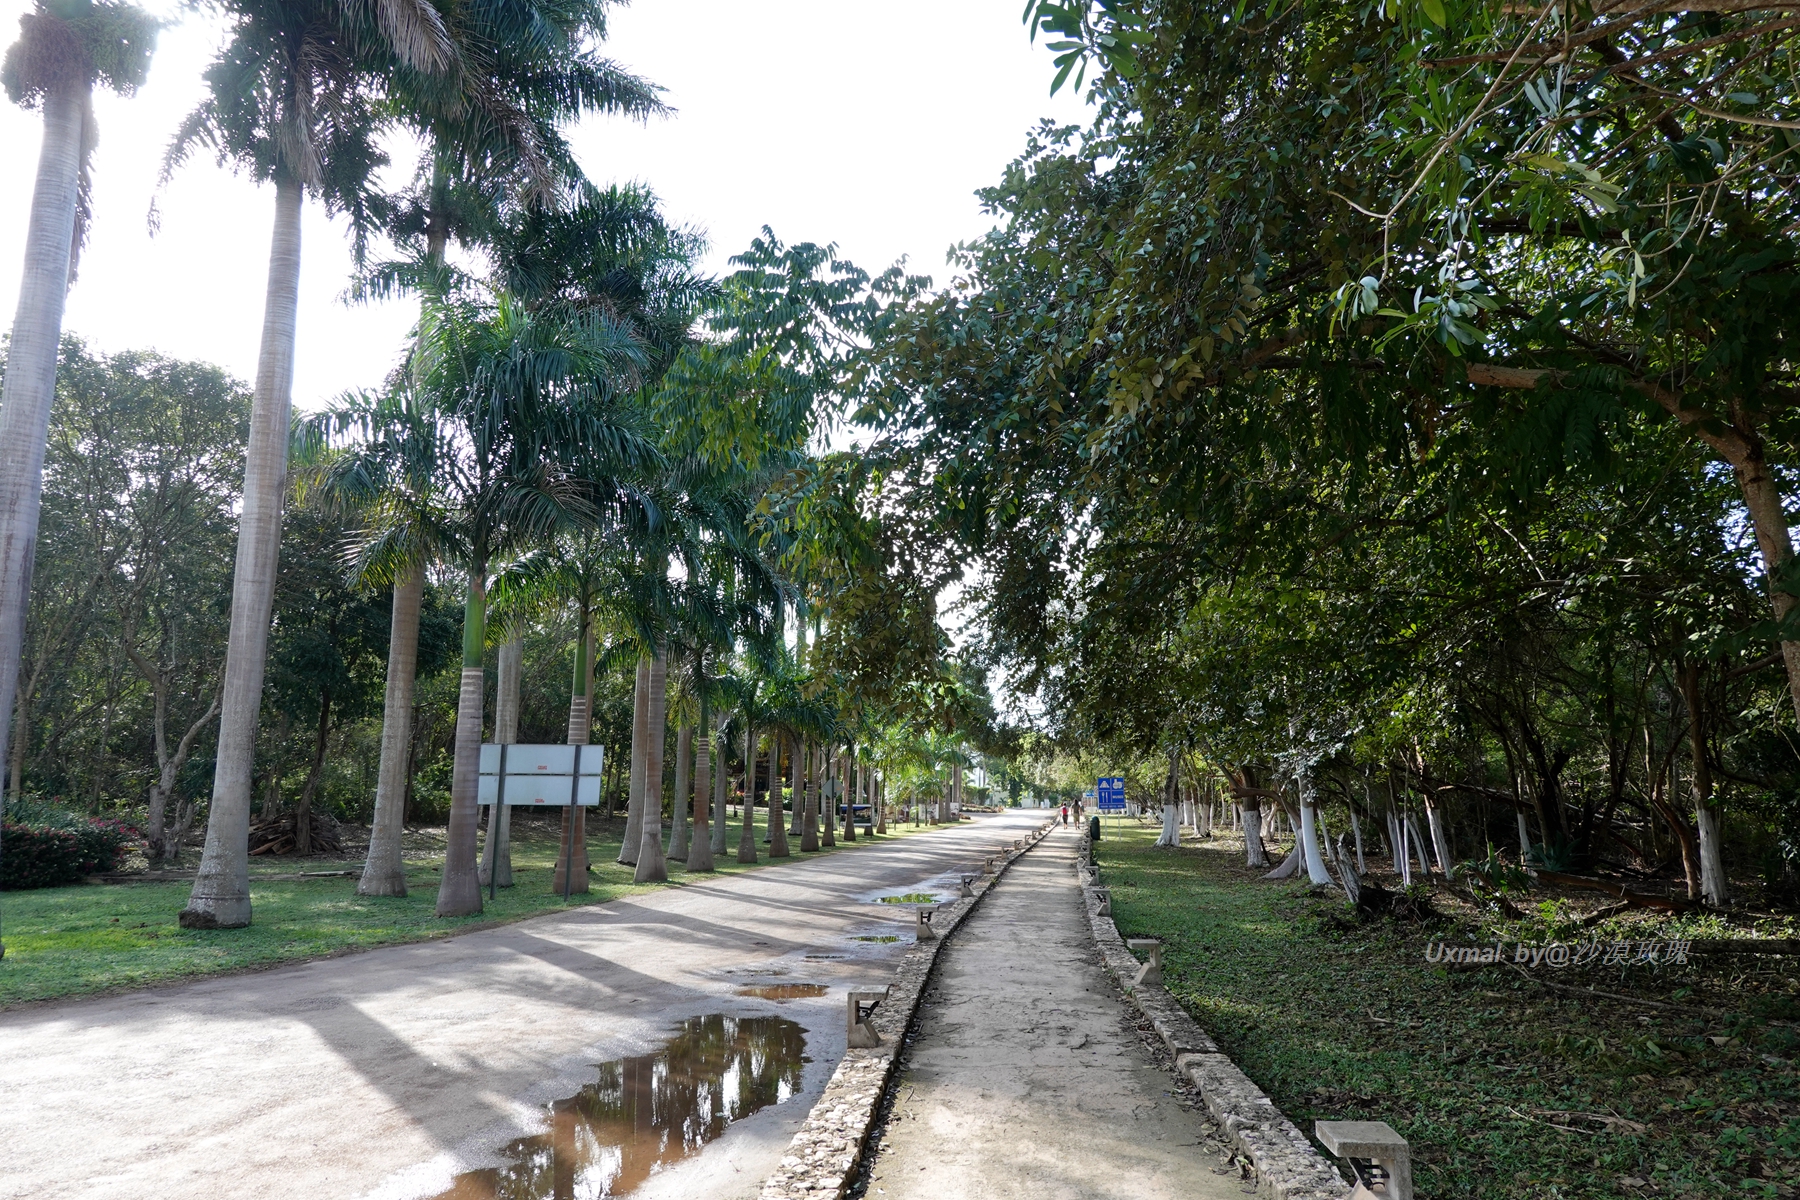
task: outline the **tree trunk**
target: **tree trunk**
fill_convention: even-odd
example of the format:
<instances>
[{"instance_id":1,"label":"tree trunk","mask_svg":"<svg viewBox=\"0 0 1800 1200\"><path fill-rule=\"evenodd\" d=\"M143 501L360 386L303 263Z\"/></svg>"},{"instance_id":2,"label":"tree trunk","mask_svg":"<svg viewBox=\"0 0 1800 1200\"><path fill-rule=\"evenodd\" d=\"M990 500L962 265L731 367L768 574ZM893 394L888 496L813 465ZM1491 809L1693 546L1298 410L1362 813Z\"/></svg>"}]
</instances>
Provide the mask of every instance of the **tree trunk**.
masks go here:
<instances>
[{"instance_id":1,"label":"tree trunk","mask_svg":"<svg viewBox=\"0 0 1800 1200\"><path fill-rule=\"evenodd\" d=\"M405 896L407 892L402 855L402 837L412 729L412 705L425 568L422 563L408 566L394 583L382 735L376 797L367 861L357 886L359 896Z\"/></svg>"},{"instance_id":2,"label":"tree trunk","mask_svg":"<svg viewBox=\"0 0 1800 1200\"><path fill-rule=\"evenodd\" d=\"M634 685L633 718L630 754L626 826L621 839L621 847L616 861L621 864L635 866L642 835L642 821L644 781L644 753L649 730L648 703L650 664L649 656L640 656Z\"/></svg>"},{"instance_id":3,"label":"tree trunk","mask_svg":"<svg viewBox=\"0 0 1800 1200\"><path fill-rule=\"evenodd\" d=\"M817 769L817 777L813 790L817 797L815 805L821 845L825 847L836 847L836 820L835 791L832 785L834 760L825 747L821 745L815 749L812 761Z\"/></svg>"},{"instance_id":4,"label":"tree trunk","mask_svg":"<svg viewBox=\"0 0 1800 1200\"><path fill-rule=\"evenodd\" d=\"M455 730L451 801L446 856L434 913L441 917L469 915L483 911L477 859L479 751L482 741L485 689L483 662L485 642L485 557L478 555L471 561L464 621L462 670Z\"/></svg>"},{"instance_id":5,"label":"tree trunk","mask_svg":"<svg viewBox=\"0 0 1800 1200\"><path fill-rule=\"evenodd\" d=\"M860 769L853 752L840 759L840 773L839 788L845 807L844 842L856 841L855 810L859 794L857 785Z\"/></svg>"},{"instance_id":6,"label":"tree trunk","mask_svg":"<svg viewBox=\"0 0 1800 1200\"><path fill-rule=\"evenodd\" d=\"M1788 520L1777 483L1770 471L1760 443L1753 443L1737 456L1727 456L1732 465L1748 510L1765 569L1772 608L1778 623L1786 619L1796 604L1796 597L1776 586L1775 578L1794 556ZM1791 705L1800 721L1800 642L1784 639L1780 644L1788 680ZM1706 838L1702 833L1702 858L1704 867Z\"/></svg>"},{"instance_id":7,"label":"tree trunk","mask_svg":"<svg viewBox=\"0 0 1800 1200\"><path fill-rule=\"evenodd\" d=\"M320 697L320 711L313 755L309 764L308 773L295 809L295 855L308 857L312 852L312 803L322 771L328 745L330 726L331 698L329 689L322 689Z\"/></svg>"},{"instance_id":8,"label":"tree trunk","mask_svg":"<svg viewBox=\"0 0 1800 1200\"><path fill-rule=\"evenodd\" d=\"M691 854L689 840L689 810L694 781L690 769L693 753L693 728L684 723L677 730L675 777L675 792L672 803L672 826L668 859L685 862Z\"/></svg>"},{"instance_id":9,"label":"tree trunk","mask_svg":"<svg viewBox=\"0 0 1800 1200\"><path fill-rule=\"evenodd\" d=\"M660 646L649 670L649 683L644 794L641 809L641 837L634 882L667 881L668 875L661 837L662 789L665 754L666 724L666 654Z\"/></svg>"},{"instance_id":10,"label":"tree trunk","mask_svg":"<svg viewBox=\"0 0 1800 1200\"><path fill-rule=\"evenodd\" d=\"M693 812L694 826L685 866L687 872L710 872L715 870L712 830L711 810L715 807L714 778L711 759L710 714L708 703L703 695L700 703L699 724L694 741ZM718 776L723 777L722 763Z\"/></svg>"},{"instance_id":11,"label":"tree trunk","mask_svg":"<svg viewBox=\"0 0 1800 1200\"><path fill-rule=\"evenodd\" d=\"M1439 867L1447 880L1454 880L1455 875L1453 851L1449 841L1448 832L1436 806L1428 794L1423 798L1432 842L1433 852L1438 861Z\"/></svg>"},{"instance_id":12,"label":"tree trunk","mask_svg":"<svg viewBox=\"0 0 1800 1200\"><path fill-rule=\"evenodd\" d=\"M1241 821L1245 842L1246 866L1250 868L1267 868L1269 863L1260 833L1261 823L1260 798L1246 797L1242 803L1242 814Z\"/></svg>"},{"instance_id":13,"label":"tree trunk","mask_svg":"<svg viewBox=\"0 0 1800 1200\"><path fill-rule=\"evenodd\" d=\"M745 726L745 784L741 833L737 854L737 862L741 864L758 862L757 855L754 822L754 804L756 792L756 732L747 720Z\"/></svg>"},{"instance_id":14,"label":"tree trunk","mask_svg":"<svg viewBox=\"0 0 1800 1200\"><path fill-rule=\"evenodd\" d=\"M1303 776L1300 782L1301 800L1297 835L1309 881L1316 885L1329 885L1332 881L1323 861L1318 838L1315 801L1310 780Z\"/></svg>"},{"instance_id":15,"label":"tree trunk","mask_svg":"<svg viewBox=\"0 0 1800 1200\"><path fill-rule=\"evenodd\" d=\"M43 461L54 394L61 328L70 275L83 125L90 87L73 82L53 88L42 97L43 133L28 225L22 274L0 406L0 714L12 714L17 693L41 499ZM0 761L8 760L8 723L0 719Z\"/></svg>"},{"instance_id":16,"label":"tree trunk","mask_svg":"<svg viewBox=\"0 0 1800 1200\"><path fill-rule=\"evenodd\" d=\"M887 831L885 798L882 793L881 782L872 768L868 772L868 788L870 802L873 808L876 822L874 832L878 835L885 835Z\"/></svg>"},{"instance_id":17,"label":"tree trunk","mask_svg":"<svg viewBox=\"0 0 1800 1200\"><path fill-rule=\"evenodd\" d=\"M1689 716L1689 729L1692 754L1692 788L1700 865L1702 898L1707 905L1721 909L1730 906L1729 888L1722 861L1721 832L1716 808L1712 803L1712 783L1708 758L1704 699L1701 689L1701 669L1699 663L1683 663L1678 668L1680 687Z\"/></svg>"},{"instance_id":18,"label":"tree trunk","mask_svg":"<svg viewBox=\"0 0 1800 1200\"><path fill-rule=\"evenodd\" d=\"M254 392L237 546L217 757L204 852L188 904L179 916L183 928L230 928L251 923L247 842L256 729L260 712L285 492L300 264L302 187L296 181L278 181L261 348Z\"/></svg>"},{"instance_id":19,"label":"tree trunk","mask_svg":"<svg viewBox=\"0 0 1800 1200\"><path fill-rule=\"evenodd\" d=\"M796 760L796 808L803 811L796 823L801 827L801 852L817 852L821 845L819 823L820 780L817 765L817 748L810 743L810 739L801 739Z\"/></svg>"},{"instance_id":20,"label":"tree trunk","mask_svg":"<svg viewBox=\"0 0 1800 1200\"><path fill-rule=\"evenodd\" d=\"M551 892L557 895L589 892L589 866L584 806L572 803L563 813L558 856L553 872ZM586 746L590 743L592 678L591 663L591 626L585 609L578 622L576 653L571 686L571 699L565 731L565 745Z\"/></svg>"},{"instance_id":21,"label":"tree trunk","mask_svg":"<svg viewBox=\"0 0 1800 1200\"><path fill-rule=\"evenodd\" d=\"M780 743L787 740L793 802L796 810L800 807L802 769L800 759L798 739L777 737L771 739L770 757L769 832L770 849L768 854L772 858L791 856L788 837L787 821L783 806L788 802L783 794L783 783L778 764Z\"/></svg>"},{"instance_id":22,"label":"tree trunk","mask_svg":"<svg viewBox=\"0 0 1800 1200\"><path fill-rule=\"evenodd\" d=\"M724 723L721 719L719 727L717 762L714 767L711 797L712 819L710 838L711 862L715 863L725 854L727 839L727 806L728 770L727 765L728 749L724 735Z\"/></svg>"},{"instance_id":23,"label":"tree trunk","mask_svg":"<svg viewBox=\"0 0 1800 1200\"><path fill-rule=\"evenodd\" d=\"M494 740L496 744L516 744L521 704L523 641L522 631L516 630L499 646ZM490 812L487 841L484 845L479 880L483 886L512 887L514 882L510 853L510 805L496 803Z\"/></svg>"}]
</instances>

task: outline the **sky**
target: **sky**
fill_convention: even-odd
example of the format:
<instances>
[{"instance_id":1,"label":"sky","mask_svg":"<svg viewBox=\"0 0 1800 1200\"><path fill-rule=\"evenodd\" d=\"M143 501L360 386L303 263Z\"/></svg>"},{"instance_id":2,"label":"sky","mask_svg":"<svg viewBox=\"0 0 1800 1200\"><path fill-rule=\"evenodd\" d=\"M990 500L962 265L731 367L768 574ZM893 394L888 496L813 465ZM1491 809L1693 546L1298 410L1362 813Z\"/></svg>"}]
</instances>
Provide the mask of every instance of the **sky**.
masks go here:
<instances>
[{"instance_id":1,"label":"sky","mask_svg":"<svg viewBox=\"0 0 1800 1200\"><path fill-rule=\"evenodd\" d=\"M648 183L672 219L704 229L712 242L708 268L717 272L767 224L784 241L836 242L842 255L874 272L904 257L910 269L946 281L945 252L990 227L972 192L996 180L1039 119L1081 123L1087 111L1068 89L1052 99L1050 54L1028 40L1019 0L916 0L900 6L864 0L641 0L612 14L606 54L663 87L677 115L643 125L603 118L584 121L570 138L590 179ZM216 363L245 380L253 375L262 315L273 192L198 156L159 188L162 154L175 127L200 97L201 73L221 40L221 28L205 14L170 0L139 0L153 12L182 18L161 35L147 85L131 98L96 94L95 219L63 326L102 353L139 348ZM311 203L305 212L295 407L314 409L345 390L376 385L394 363L416 306L406 300L350 308L343 299L351 264L344 227ZM9 317L16 296L41 124L37 114L0 102L0 139L10 169L0 174L0 301ZM0 42L10 42L31 0L0 0ZM388 182L399 186L411 170L402 144ZM152 205L161 216L158 233L149 232Z\"/></svg>"}]
</instances>

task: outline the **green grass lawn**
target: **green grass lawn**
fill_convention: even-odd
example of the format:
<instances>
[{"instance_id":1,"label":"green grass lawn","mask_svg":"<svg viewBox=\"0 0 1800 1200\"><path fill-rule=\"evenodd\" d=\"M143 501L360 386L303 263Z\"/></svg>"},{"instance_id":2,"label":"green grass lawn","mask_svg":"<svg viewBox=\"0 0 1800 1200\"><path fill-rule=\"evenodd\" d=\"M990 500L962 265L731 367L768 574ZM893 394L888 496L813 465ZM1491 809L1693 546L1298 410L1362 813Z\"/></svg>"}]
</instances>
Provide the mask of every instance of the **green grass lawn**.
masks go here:
<instances>
[{"instance_id":1,"label":"green grass lawn","mask_svg":"<svg viewBox=\"0 0 1800 1200\"><path fill-rule=\"evenodd\" d=\"M520 821L513 845L515 887L501 889L480 915L446 919L433 916L441 859L408 857L408 897L369 899L356 895L354 877L275 881L266 875L354 866L355 861L252 858L252 925L245 930L181 930L176 919L191 890L188 882L97 884L0 893L0 908L6 952L0 963L0 1007L313 958L352 949L425 940L560 909L565 901L549 890L558 846L552 826ZM671 863L671 885L633 885L630 868L616 865L622 821L594 822L599 832L590 838L590 893L572 895L569 905L604 903L621 896L710 877L685 875L679 863ZM734 861L739 827L734 819L717 874L729 874L817 857L794 850L792 859L771 861L759 843L760 864L741 866ZM848 851L919 831L910 829L837 847Z\"/></svg>"},{"instance_id":2,"label":"green grass lawn","mask_svg":"<svg viewBox=\"0 0 1800 1200\"><path fill-rule=\"evenodd\" d=\"M1794 959L1696 959L1694 967L1546 971L1559 983L1738 1011L1736 1019L1712 1019L1546 990L1504 965L1448 969L1425 962L1426 943L1488 935L1448 918L1431 924L1349 921L1346 906L1293 884L1261 882L1241 866L1241 845L1156 850L1154 829L1107 828L1097 849L1121 935L1163 938L1166 985L1229 1055L1309 1135L1315 1119L1387 1120L1412 1143L1418 1194L1436 1200L1538 1200L1610 1197L1788 1197L1800 1186L1800 1032L1763 1018L1799 1019Z\"/></svg>"}]
</instances>

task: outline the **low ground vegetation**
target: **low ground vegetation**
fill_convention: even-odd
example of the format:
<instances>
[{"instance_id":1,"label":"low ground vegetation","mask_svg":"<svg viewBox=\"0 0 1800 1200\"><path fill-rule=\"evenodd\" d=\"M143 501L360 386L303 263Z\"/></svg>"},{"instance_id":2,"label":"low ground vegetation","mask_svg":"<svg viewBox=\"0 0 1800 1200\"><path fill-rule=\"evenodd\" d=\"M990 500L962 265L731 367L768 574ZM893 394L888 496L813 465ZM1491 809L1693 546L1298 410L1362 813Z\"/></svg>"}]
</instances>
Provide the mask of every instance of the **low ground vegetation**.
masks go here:
<instances>
[{"instance_id":1,"label":"low ground vegetation","mask_svg":"<svg viewBox=\"0 0 1800 1200\"><path fill-rule=\"evenodd\" d=\"M1800 977L1791 958L1696 956L1686 967L1598 966L1527 972L1507 964L1449 968L1426 961L1433 943L1603 941L1792 934L1790 922L1746 920L1723 932L1716 917L1672 919L1640 914L1585 922L1606 898L1555 897L1532 903L1520 922L1481 913L1440 888L1431 892L1428 918L1357 920L1341 897L1292 883L1270 883L1242 865L1242 844L1228 838L1156 850L1154 828L1109 825L1097 850L1122 935L1163 939L1166 985L1229 1055L1306 1131L1319 1119L1379 1119L1394 1125L1413 1145L1419 1194L1450 1200L1595 1200L1620 1197L1786 1197L1800 1188ZM1583 988L1640 998L1653 1005L1597 996Z\"/></svg>"}]
</instances>

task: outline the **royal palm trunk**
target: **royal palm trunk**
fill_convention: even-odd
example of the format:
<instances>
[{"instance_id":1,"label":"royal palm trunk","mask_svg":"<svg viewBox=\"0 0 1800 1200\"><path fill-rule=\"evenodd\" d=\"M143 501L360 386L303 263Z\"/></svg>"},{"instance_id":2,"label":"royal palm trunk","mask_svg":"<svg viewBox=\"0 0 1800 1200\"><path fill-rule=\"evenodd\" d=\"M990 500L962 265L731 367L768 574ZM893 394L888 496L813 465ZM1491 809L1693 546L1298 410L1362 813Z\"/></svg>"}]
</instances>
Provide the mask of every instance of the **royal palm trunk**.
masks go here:
<instances>
[{"instance_id":1,"label":"royal palm trunk","mask_svg":"<svg viewBox=\"0 0 1800 1200\"><path fill-rule=\"evenodd\" d=\"M668 875L661 837L662 790L666 728L666 655L660 647L649 668L649 684L644 789L640 818L641 832L634 882L667 881Z\"/></svg>"},{"instance_id":2,"label":"royal palm trunk","mask_svg":"<svg viewBox=\"0 0 1800 1200\"><path fill-rule=\"evenodd\" d=\"M7 738L17 690L41 496L43 460L53 400L61 326L68 287L78 188L83 118L89 88L72 80L42 96L43 134L28 227L18 304L8 351L3 397L0 401L0 763L7 760ZM22 729L16 734L22 747L26 734Z\"/></svg>"},{"instance_id":3,"label":"royal palm trunk","mask_svg":"<svg viewBox=\"0 0 1800 1200\"><path fill-rule=\"evenodd\" d=\"M713 806L713 776L711 759L710 710L703 691L699 707L699 722L694 742L693 810L694 827L685 865L687 872L709 872L715 869L710 811Z\"/></svg>"},{"instance_id":4,"label":"royal palm trunk","mask_svg":"<svg viewBox=\"0 0 1800 1200\"><path fill-rule=\"evenodd\" d=\"M204 852L187 907L179 915L185 928L245 927L251 922L247 843L255 738L262 696L285 492L300 265L302 188L298 181L278 181L261 345L253 399L238 536L215 771ZM474 884L471 840L470 885Z\"/></svg>"},{"instance_id":5,"label":"royal palm trunk","mask_svg":"<svg viewBox=\"0 0 1800 1200\"><path fill-rule=\"evenodd\" d=\"M791 856L784 811L783 779L778 769L780 737L771 737L770 759L769 830L769 857L774 858ZM787 739L793 802L797 810L800 806L801 786L801 771L798 739Z\"/></svg>"},{"instance_id":6,"label":"royal palm trunk","mask_svg":"<svg viewBox=\"0 0 1800 1200\"><path fill-rule=\"evenodd\" d=\"M672 802L672 824L668 859L685 862L689 856L689 812L692 784L690 769L693 746L693 728L685 723L678 727L677 736L675 774L675 792Z\"/></svg>"},{"instance_id":7,"label":"royal palm trunk","mask_svg":"<svg viewBox=\"0 0 1800 1200\"><path fill-rule=\"evenodd\" d=\"M754 818L754 803L756 795L756 731L746 720L745 737L745 759L746 769L740 840L737 852L737 862L741 864L757 862L757 857Z\"/></svg>"},{"instance_id":8,"label":"royal palm trunk","mask_svg":"<svg viewBox=\"0 0 1800 1200\"><path fill-rule=\"evenodd\" d=\"M820 787L819 773L816 767L816 749L803 739L796 763L796 807L803 810L803 815L798 821L801 828L801 852L816 852L820 847L819 813ZM801 801L801 788L804 788L804 802Z\"/></svg>"},{"instance_id":9,"label":"royal palm trunk","mask_svg":"<svg viewBox=\"0 0 1800 1200\"><path fill-rule=\"evenodd\" d=\"M358 894L368 896L405 896L407 892L402 857L402 839L407 775L413 719L412 708L424 574L422 563L407 567L394 584L377 792L367 859L357 887Z\"/></svg>"},{"instance_id":10,"label":"royal palm trunk","mask_svg":"<svg viewBox=\"0 0 1800 1200\"><path fill-rule=\"evenodd\" d=\"M565 812L558 861L553 873L552 890L554 894L585 893L589 888L584 806L572 804ZM589 629L584 616L579 633L573 677L571 702L566 730L566 745L586 746L590 740L591 718L591 665Z\"/></svg>"},{"instance_id":11,"label":"royal palm trunk","mask_svg":"<svg viewBox=\"0 0 1800 1200\"><path fill-rule=\"evenodd\" d=\"M482 739L485 691L483 656L485 640L485 558L479 557L471 565L465 609L462 668L455 731L450 813L445 863L435 910L437 916L463 916L483 911L477 861L479 756Z\"/></svg>"},{"instance_id":12,"label":"royal palm trunk","mask_svg":"<svg viewBox=\"0 0 1800 1200\"><path fill-rule=\"evenodd\" d=\"M494 743L513 744L517 741L521 687L523 642L521 633L515 631L499 646L495 714ZM482 886L510 887L513 883L510 856L510 805L496 803L490 807L486 838L483 845L478 879Z\"/></svg>"},{"instance_id":13,"label":"royal palm trunk","mask_svg":"<svg viewBox=\"0 0 1800 1200\"><path fill-rule=\"evenodd\" d=\"M630 753L627 818L617 862L623 865L636 865L641 837L641 819L643 807L645 745L648 734L648 699L650 663L648 656L641 656L637 668L634 689L633 721Z\"/></svg>"}]
</instances>

